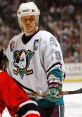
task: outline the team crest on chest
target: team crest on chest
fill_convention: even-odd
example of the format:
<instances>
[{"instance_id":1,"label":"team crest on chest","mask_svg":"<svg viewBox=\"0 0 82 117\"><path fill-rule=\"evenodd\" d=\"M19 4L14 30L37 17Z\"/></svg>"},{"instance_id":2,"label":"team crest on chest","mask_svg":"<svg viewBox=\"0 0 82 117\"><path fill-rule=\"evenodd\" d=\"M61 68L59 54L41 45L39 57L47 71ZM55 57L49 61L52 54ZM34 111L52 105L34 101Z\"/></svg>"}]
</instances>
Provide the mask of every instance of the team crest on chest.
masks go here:
<instances>
[{"instance_id":1,"label":"team crest on chest","mask_svg":"<svg viewBox=\"0 0 82 117\"><path fill-rule=\"evenodd\" d=\"M34 54L35 53L30 50L25 51L27 50L21 50L21 51L16 50L13 55L14 61L13 65L14 63L14 71L13 69L14 74L18 75L19 74L22 79L26 73L26 75L28 75L33 74L33 70L28 68L30 64L30 62Z\"/></svg>"}]
</instances>

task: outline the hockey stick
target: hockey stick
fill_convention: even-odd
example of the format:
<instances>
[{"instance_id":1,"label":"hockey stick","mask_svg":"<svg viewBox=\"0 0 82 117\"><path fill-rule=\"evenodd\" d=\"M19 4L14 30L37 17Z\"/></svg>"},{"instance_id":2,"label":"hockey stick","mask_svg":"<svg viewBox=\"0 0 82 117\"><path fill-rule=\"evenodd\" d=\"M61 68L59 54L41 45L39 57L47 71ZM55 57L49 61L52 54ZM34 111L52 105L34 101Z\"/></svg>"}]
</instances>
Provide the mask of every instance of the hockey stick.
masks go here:
<instances>
[{"instance_id":1,"label":"hockey stick","mask_svg":"<svg viewBox=\"0 0 82 117\"><path fill-rule=\"evenodd\" d=\"M59 96L62 95L67 95L74 94L78 94L82 93L82 88L80 88L80 89L72 91L63 91L58 94Z\"/></svg>"},{"instance_id":2,"label":"hockey stick","mask_svg":"<svg viewBox=\"0 0 82 117\"><path fill-rule=\"evenodd\" d=\"M72 91L64 91L60 92L57 96L67 95L74 94L78 94L82 93L82 88L80 88L80 89ZM43 94L39 93L29 93L30 96L37 97L38 96L46 98L49 94L47 93L41 93Z\"/></svg>"},{"instance_id":3,"label":"hockey stick","mask_svg":"<svg viewBox=\"0 0 82 117\"><path fill-rule=\"evenodd\" d=\"M46 98L49 94L50 93L40 93L36 92L33 90L27 87L26 87L19 82L15 79L14 79L20 87L21 87L31 92L30 94L29 92L29 96L36 97L38 96ZM80 89L72 91L64 91L60 92L57 96L66 95L74 94L78 94L82 93L82 88L80 88Z\"/></svg>"}]
</instances>

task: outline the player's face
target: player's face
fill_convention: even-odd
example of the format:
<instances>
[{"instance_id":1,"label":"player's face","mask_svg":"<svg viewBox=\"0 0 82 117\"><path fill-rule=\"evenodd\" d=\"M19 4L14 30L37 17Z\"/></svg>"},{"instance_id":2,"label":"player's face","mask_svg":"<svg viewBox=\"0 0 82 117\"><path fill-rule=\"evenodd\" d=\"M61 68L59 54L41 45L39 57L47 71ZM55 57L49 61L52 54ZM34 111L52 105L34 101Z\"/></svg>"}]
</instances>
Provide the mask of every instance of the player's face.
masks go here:
<instances>
[{"instance_id":1,"label":"player's face","mask_svg":"<svg viewBox=\"0 0 82 117\"><path fill-rule=\"evenodd\" d=\"M27 33L32 34L36 31L36 17L32 15L30 16L25 16L21 18L22 23L23 31Z\"/></svg>"}]
</instances>

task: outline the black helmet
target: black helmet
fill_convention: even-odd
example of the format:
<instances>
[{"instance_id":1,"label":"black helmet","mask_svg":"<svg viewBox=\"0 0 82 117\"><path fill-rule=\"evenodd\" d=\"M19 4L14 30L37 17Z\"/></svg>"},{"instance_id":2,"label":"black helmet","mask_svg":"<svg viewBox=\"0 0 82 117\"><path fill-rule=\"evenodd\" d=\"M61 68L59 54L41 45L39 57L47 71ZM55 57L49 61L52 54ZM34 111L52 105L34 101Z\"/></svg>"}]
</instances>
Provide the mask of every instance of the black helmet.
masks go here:
<instances>
[{"instance_id":1,"label":"black helmet","mask_svg":"<svg viewBox=\"0 0 82 117\"><path fill-rule=\"evenodd\" d=\"M2 49L0 49L0 69L6 70L4 69L7 67L8 59L6 55L4 50Z\"/></svg>"}]
</instances>

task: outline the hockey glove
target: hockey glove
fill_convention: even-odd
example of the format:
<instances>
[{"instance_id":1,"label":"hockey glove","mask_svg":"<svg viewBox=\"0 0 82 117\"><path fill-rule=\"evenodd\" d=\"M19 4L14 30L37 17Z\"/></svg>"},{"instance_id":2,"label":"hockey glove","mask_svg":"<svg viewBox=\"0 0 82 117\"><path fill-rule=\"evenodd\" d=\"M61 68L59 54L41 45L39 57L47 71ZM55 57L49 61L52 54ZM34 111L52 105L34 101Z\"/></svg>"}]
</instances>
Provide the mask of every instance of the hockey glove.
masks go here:
<instances>
[{"instance_id":1,"label":"hockey glove","mask_svg":"<svg viewBox=\"0 0 82 117\"><path fill-rule=\"evenodd\" d=\"M59 68L57 68L53 70L49 73L48 78L49 94L48 99L51 101L57 101L58 98L60 98L60 96L57 96L60 91L61 93L62 87L62 73Z\"/></svg>"},{"instance_id":2,"label":"hockey glove","mask_svg":"<svg viewBox=\"0 0 82 117\"><path fill-rule=\"evenodd\" d=\"M52 87L49 91L49 94L47 98L47 99L53 102L56 102L60 97L61 99L61 96L57 96L58 93L61 92L61 85L58 89L58 87L56 88L57 87L53 88Z\"/></svg>"}]
</instances>

